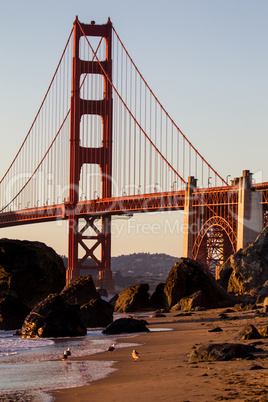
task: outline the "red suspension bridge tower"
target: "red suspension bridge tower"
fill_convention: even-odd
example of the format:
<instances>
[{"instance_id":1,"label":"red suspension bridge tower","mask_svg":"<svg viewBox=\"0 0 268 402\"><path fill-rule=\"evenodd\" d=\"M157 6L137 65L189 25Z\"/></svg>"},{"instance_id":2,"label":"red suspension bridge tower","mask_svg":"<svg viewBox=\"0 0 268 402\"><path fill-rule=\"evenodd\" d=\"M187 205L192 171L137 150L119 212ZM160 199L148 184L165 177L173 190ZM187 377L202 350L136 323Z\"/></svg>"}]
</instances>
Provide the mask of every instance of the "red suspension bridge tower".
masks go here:
<instances>
[{"instance_id":1,"label":"red suspension bridge tower","mask_svg":"<svg viewBox=\"0 0 268 402\"><path fill-rule=\"evenodd\" d=\"M101 230L97 229L94 222L97 216L84 215L82 218L77 216L75 212L79 197L80 173L83 164L98 164L101 172L102 190L101 198L107 199L111 197L112 157L112 117L113 113L112 94L112 24L109 18L107 23L103 25L95 25L94 21L90 25L80 23L76 16L73 29L73 50L70 129L70 149L69 200L66 204L66 209L69 219L68 260L67 283L78 276L83 263L90 257L96 264L99 271L99 279L107 282L112 281L111 262L111 216L107 214L101 216ZM96 115L101 117L102 125L102 146L94 148L80 146L80 123L83 115ZM106 46L106 56L104 61L97 61L93 59L89 61L80 59L79 54L80 40L81 36L86 37L91 36L105 38ZM90 99L80 99L80 87L81 77L85 74L100 74L103 78L103 96L102 100ZM85 250L83 258L79 259L78 250L79 245ZM99 260L94 253L95 249L101 246L101 256ZM85 234L89 228L95 233L90 235ZM84 220L84 226L80 228L80 219ZM89 240L91 246L86 245Z\"/></svg>"}]
</instances>

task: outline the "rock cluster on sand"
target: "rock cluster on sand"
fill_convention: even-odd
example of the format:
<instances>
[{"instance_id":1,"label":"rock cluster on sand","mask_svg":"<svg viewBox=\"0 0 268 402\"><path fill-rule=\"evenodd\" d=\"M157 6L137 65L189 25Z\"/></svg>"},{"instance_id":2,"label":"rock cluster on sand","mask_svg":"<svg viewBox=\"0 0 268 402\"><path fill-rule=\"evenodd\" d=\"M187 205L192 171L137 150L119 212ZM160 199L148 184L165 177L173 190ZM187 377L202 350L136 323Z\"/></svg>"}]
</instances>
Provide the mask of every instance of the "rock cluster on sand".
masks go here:
<instances>
[{"instance_id":1,"label":"rock cluster on sand","mask_svg":"<svg viewBox=\"0 0 268 402\"><path fill-rule=\"evenodd\" d=\"M226 361L234 359L255 359L253 354L259 351L257 347L236 343L228 343L216 344L218 343L212 344L203 345L192 351L189 356L189 363L195 363L205 361Z\"/></svg>"},{"instance_id":2,"label":"rock cluster on sand","mask_svg":"<svg viewBox=\"0 0 268 402\"><path fill-rule=\"evenodd\" d=\"M219 273L219 282L228 292L232 292L241 295L248 293L255 295L262 294L263 298L268 295L268 227L266 227L257 237L254 243L230 256L228 260L222 266Z\"/></svg>"},{"instance_id":3,"label":"rock cluster on sand","mask_svg":"<svg viewBox=\"0 0 268 402\"><path fill-rule=\"evenodd\" d=\"M163 290L163 297L166 301L166 309L189 310L195 307L200 306L207 308L212 308L232 306L235 302L235 298L227 293L216 281L209 271L206 266L196 261L186 258L180 258L178 263L173 266L166 280Z\"/></svg>"},{"instance_id":4,"label":"rock cluster on sand","mask_svg":"<svg viewBox=\"0 0 268 402\"><path fill-rule=\"evenodd\" d=\"M116 300L114 310L116 312L133 312L141 310L149 307L149 284L139 284L137 285L128 287L121 292L119 294Z\"/></svg>"},{"instance_id":5,"label":"rock cluster on sand","mask_svg":"<svg viewBox=\"0 0 268 402\"><path fill-rule=\"evenodd\" d=\"M51 294L44 300L35 306L34 308L26 318L23 324L21 331L22 337L72 337L86 335L87 330L80 316L80 306L78 305L66 303L59 294Z\"/></svg>"}]
</instances>

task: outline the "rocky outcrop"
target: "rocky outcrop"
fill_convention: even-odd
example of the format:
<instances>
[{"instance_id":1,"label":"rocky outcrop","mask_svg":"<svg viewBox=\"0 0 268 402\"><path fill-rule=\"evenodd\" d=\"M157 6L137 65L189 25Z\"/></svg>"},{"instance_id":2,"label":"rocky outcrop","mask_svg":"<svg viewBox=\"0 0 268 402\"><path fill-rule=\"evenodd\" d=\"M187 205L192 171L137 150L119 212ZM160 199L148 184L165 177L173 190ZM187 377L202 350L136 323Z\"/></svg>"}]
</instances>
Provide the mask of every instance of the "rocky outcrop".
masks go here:
<instances>
[{"instance_id":1,"label":"rocky outcrop","mask_svg":"<svg viewBox=\"0 0 268 402\"><path fill-rule=\"evenodd\" d=\"M189 356L189 363L195 363L205 361L225 361L237 359L254 359L254 353L258 352L257 348L253 346L236 343L224 343L220 344L211 344L203 345L192 351Z\"/></svg>"},{"instance_id":2,"label":"rocky outcrop","mask_svg":"<svg viewBox=\"0 0 268 402\"><path fill-rule=\"evenodd\" d=\"M84 323L87 328L106 327L113 322L113 312L114 310L112 305L101 298L93 299L88 303L81 306L80 310L82 319Z\"/></svg>"},{"instance_id":3,"label":"rocky outcrop","mask_svg":"<svg viewBox=\"0 0 268 402\"><path fill-rule=\"evenodd\" d=\"M6 296L1 298L0 299L0 330L15 330L20 329L27 315L30 313L31 309L24 304L21 300L12 296Z\"/></svg>"},{"instance_id":4,"label":"rocky outcrop","mask_svg":"<svg viewBox=\"0 0 268 402\"><path fill-rule=\"evenodd\" d=\"M68 303L76 303L81 306L89 302L90 300L100 298L100 294L96 290L94 282L90 274L86 276L81 276L74 280L63 289L60 294L64 300Z\"/></svg>"},{"instance_id":5,"label":"rocky outcrop","mask_svg":"<svg viewBox=\"0 0 268 402\"><path fill-rule=\"evenodd\" d=\"M216 308L232 306L236 301L235 297L227 293L216 281L208 270L206 266L194 260L187 258L180 258L179 262L174 265L169 274L165 284L164 290L169 308L171 308L177 304L181 299L191 297L192 301L188 299L183 301L183 305L189 305L194 303L197 306L199 302L204 308Z\"/></svg>"},{"instance_id":6,"label":"rocky outcrop","mask_svg":"<svg viewBox=\"0 0 268 402\"><path fill-rule=\"evenodd\" d=\"M143 320L139 320L131 318L120 318L111 323L108 327L103 330L103 334L109 335L113 335L125 333L149 332L149 330L146 326L146 322Z\"/></svg>"},{"instance_id":7,"label":"rocky outcrop","mask_svg":"<svg viewBox=\"0 0 268 402\"><path fill-rule=\"evenodd\" d=\"M140 311L149 307L149 284L139 284L137 285L128 287L121 292L119 294L115 304L114 311L117 312L131 312Z\"/></svg>"},{"instance_id":8,"label":"rocky outcrop","mask_svg":"<svg viewBox=\"0 0 268 402\"><path fill-rule=\"evenodd\" d=\"M66 272L61 257L57 255L53 249L40 242L35 242L5 239L0 239L0 298L9 295L19 299L26 305L31 308L52 293L60 292L65 285Z\"/></svg>"},{"instance_id":9,"label":"rocky outcrop","mask_svg":"<svg viewBox=\"0 0 268 402\"><path fill-rule=\"evenodd\" d=\"M254 290L260 291L262 287L268 285L264 283L268 280L268 227L266 227L257 237L254 243L232 255L229 258L222 266L219 273L219 282L228 292L232 292L241 295L246 293L250 293Z\"/></svg>"},{"instance_id":10,"label":"rocky outcrop","mask_svg":"<svg viewBox=\"0 0 268 402\"><path fill-rule=\"evenodd\" d=\"M35 307L26 318L23 324L21 331L22 337L44 337L73 337L86 335L87 330L80 316L80 306L66 303L59 294L51 294L44 300L37 305Z\"/></svg>"}]
</instances>

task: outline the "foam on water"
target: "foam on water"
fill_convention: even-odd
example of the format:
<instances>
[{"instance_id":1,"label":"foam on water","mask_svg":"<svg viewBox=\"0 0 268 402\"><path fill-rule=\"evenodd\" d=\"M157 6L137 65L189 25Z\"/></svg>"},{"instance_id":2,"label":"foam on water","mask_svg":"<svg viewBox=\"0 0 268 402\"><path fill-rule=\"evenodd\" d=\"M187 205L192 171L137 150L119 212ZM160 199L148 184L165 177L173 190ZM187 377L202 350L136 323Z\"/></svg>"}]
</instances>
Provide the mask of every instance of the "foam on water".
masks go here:
<instances>
[{"instance_id":1,"label":"foam on water","mask_svg":"<svg viewBox=\"0 0 268 402\"><path fill-rule=\"evenodd\" d=\"M51 400L49 396L45 392L56 389L76 387L84 385L96 380L103 378L115 370L112 366L114 362L108 360L112 357L107 354L107 361L94 361L76 361L72 360L66 361L61 360L63 351L70 347L72 353L72 357L78 357L95 354L106 350L109 345L116 342L117 339L127 335L112 336L102 335L102 329L96 329L92 330L88 330L87 336L74 338L28 339L21 338L17 336L13 336L13 331L0 331L0 401L47 402ZM116 347L136 346L138 344L132 343L123 343L119 342Z\"/></svg>"}]
</instances>

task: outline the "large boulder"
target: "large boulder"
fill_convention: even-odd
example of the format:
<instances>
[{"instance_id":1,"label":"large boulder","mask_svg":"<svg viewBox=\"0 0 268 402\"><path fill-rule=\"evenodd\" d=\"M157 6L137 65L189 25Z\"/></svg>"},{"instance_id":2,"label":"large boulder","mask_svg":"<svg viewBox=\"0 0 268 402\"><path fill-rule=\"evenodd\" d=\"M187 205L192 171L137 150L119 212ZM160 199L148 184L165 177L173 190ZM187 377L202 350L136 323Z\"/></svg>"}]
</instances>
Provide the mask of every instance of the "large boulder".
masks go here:
<instances>
[{"instance_id":1,"label":"large boulder","mask_svg":"<svg viewBox=\"0 0 268 402\"><path fill-rule=\"evenodd\" d=\"M146 326L146 322L143 320L138 320L133 318L129 318L127 317L125 318L121 318L114 321L106 328L102 331L104 334L109 335L113 335L125 333L134 333L145 332L149 332L149 330Z\"/></svg>"},{"instance_id":2,"label":"large boulder","mask_svg":"<svg viewBox=\"0 0 268 402\"><path fill-rule=\"evenodd\" d=\"M149 307L149 284L139 284L137 285L128 287L119 293L114 309L115 312L132 312L139 311L145 309Z\"/></svg>"},{"instance_id":3,"label":"large boulder","mask_svg":"<svg viewBox=\"0 0 268 402\"><path fill-rule=\"evenodd\" d=\"M19 299L31 309L39 302L45 298L50 294L60 292L65 285L66 273L62 259L52 248L46 246L45 243L5 239L0 239L0 296L5 296L10 295Z\"/></svg>"},{"instance_id":4,"label":"large boulder","mask_svg":"<svg viewBox=\"0 0 268 402\"><path fill-rule=\"evenodd\" d=\"M254 243L243 249L241 249L237 252L229 257L229 258L222 266L219 273L219 282L228 292L232 292L241 295L247 293L251 293L255 288L259 291L268 279L268 227L266 227L257 237Z\"/></svg>"},{"instance_id":5,"label":"large boulder","mask_svg":"<svg viewBox=\"0 0 268 402\"><path fill-rule=\"evenodd\" d=\"M59 294L51 294L44 300L35 306L35 307L26 318L23 324L21 331L22 337L27 338L38 337L42 338L49 337L73 337L86 335L87 330L80 316L80 306L66 303Z\"/></svg>"},{"instance_id":6,"label":"large boulder","mask_svg":"<svg viewBox=\"0 0 268 402\"><path fill-rule=\"evenodd\" d=\"M237 359L255 359L254 353L260 351L254 346L237 343L222 343L220 344L210 344L202 345L192 351L189 356L189 363L194 363L208 361L227 361Z\"/></svg>"},{"instance_id":7,"label":"large boulder","mask_svg":"<svg viewBox=\"0 0 268 402\"><path fill-rule=\"evenodd\" d=\"M20 299L8 295L4 297L0 298L0 330L15 330L20 329L27 315L30 313L31 309L24 304Z\"/></svg>"},{"instance_id":8,"label":"large boulder","mask_svg":"<svg viewBox=\"0 0 268 402\"><path fill-rule=\"evenodd\" d=\"M113 321L113 313L114 309L112 305L101 298L93 299L88 303L81 306L80 310L82 319L84 323L87 328L106 327Z\"/></svg>"},{"instance_id":9,"label":"large boulder","mask_svg":"<svg viewBox=\"0 0 268 402\"><path fill-rule=\"evenodd\" d=\"M173 266L169 274L165 284L164 290L169 308L170 308L177 304L181 299L192 295L199 291L202 293L198 295L203 308L217 308L231 306L236 302L234 296L228 294L216 281L209 271L206 266L194 260L187 258L180 258L178 263Z\"/></svg>"},{"instance_id":10,"label":"large boulder","mask_svg":"<svg viewBox=\"0 0 268 402\"><path fill-rule=\"evenodd\" d=\"M62 290L60 294L65 301L69 303L76 303L81 306L89 302L90 300L95 299L100 297L100 294L96 290L94 282L91 275L81 276L71 282Z\"/></svg>"}]
</instances>

